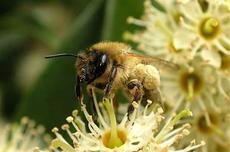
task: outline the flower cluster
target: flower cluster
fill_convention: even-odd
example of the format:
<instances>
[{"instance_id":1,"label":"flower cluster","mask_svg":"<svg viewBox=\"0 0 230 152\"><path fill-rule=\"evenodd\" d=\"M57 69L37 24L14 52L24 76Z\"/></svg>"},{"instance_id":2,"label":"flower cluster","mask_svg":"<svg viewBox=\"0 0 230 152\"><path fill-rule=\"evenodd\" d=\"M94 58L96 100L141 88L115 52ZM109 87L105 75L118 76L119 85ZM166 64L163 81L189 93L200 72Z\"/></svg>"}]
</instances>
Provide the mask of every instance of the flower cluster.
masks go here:
<instances>
[{"instance_id":1,"label":"flower cluster","mask_svg":"<svg viewBox=\"0 0 230 152\"><path fill-rule=\"evenodd\" d=\"M1 132L0 137L0 151L3 152L30 152L37 148L34 148L38 146L43 147L45 147L50 139L48 135L44 135L44 127L40 125L36 126L35 122L31 120L30 120L26 117L25 117L21 119L21 123L19 124L14 123L14 124L7 123L3 122L0 122L0 128Z\"/></svg>"},{"instance_id":2,"label":"flower cluster","mask_svg":"<svg viewBox=\"0 0 230 152\"><path fill-rule=\"evenodd\" d=\"M163 111L162 108L157 107L153 109L149 100L146 106L144 107L135 102L133 103L134 109L133 113L128 116L127 112L119 124L117 122L115 112L113 108L113 104L111 100L104 98L103 105L99 106L95 101L98 118L98 122L94 122L91 115L88 113L84 104L81 107L87 122L85 124L78 115L78 111L74 110L72 115L66 118L68 124L63 124L62 129L68 133L69 139L66 138L60 134L58 128L54 128L53 131L56 137L51 144L51 148L53 151L74 152L138 152L161 152L165 151L176 152L188 152L198 148L199 147L204 145L204 141L197 145L193 139L189 146L184 147L179 150L175 150L173 146L176 142L180 142L183 137L184 136L189 134L188 128L190 128L190 124L184 124L184 125L175 127L178 123L180 119L191 116L193 114L188 110L184 110L178 114L172 116L167 119L163 127L159 126L164 118L162 115ZM68 142L70 138L72 142Z\"/></svg>"},{"instance_id":3,"label":"flower cluster","mask_svg":"<svg viewBox=\"0 0 230 152\"><path fill-rule=\"evenodd\" d=\"M81 100L81 111L76 110L72 112L72 115L66 118L67 123L61 126L61 130L55 127L52 131L56 137L51 142L48 149L45 149L43 136L44 128L40 126L36 127L35 123L25 118L22 119L21 125L0 125L0 130L4 130L0 135L0 151L9 152L25 152L29 151L40 152L187 152L197 150L204 152L230 152L230 109L228 105L230 104L230 0L155 0L153 5L151 0L144 0L144 14L141 19L130 17L128 19L128 23L142 27L142 30L131 32L125 32L124 37L128 40L135 42L138 50L145 54L164 59L175 64L177 68L172 72L169 67L161 70L149 65L146 73L151 76L151 72L162 77L155 80L161 88L166 111L163 115L163 109L157 105L153 105L151 100L147 100L145 105L139 102L132 101L132 112L128 110L128 106L121 106L125 111L120 118L114 108L114 104L112 100L104 97L102 102L97 102L96 95L92 91L93 102L96 113L92 115L88 112L85 104ZM143 65L141 64L136 66L135 73L143 73ZM146 78L142 82L152 86L154 82ZM195 140L201 142L196 145ZM190 119L193 113L194 119ZM139 77L134 74L134 78ZM39 148L34 148L38 146L42 146Z\"/></svg>"},{"instance_id":4,"label":"flower cluster","mask_svg":"<svg viewBox=\"0 0 230 152\"><path fill-rule=\"evenodd\" d=\"M131 17L128 18L128 22L144 28L144 30L136 31L133 33L127 31L124 35L125 39L130 40L137 43L137 49L143 51L143 53L168 60L178 64L179 68L174 72L164 70L161 74L161 85L163 93L165 97L165 101L171 111L175 112L186 107L191 109L194 114L195 118L192 129L194 137L206 140L208 146L204 146L203 151L210 151L215 150L220 151L221 146L225 151L229 151L230 140L229 135L225 134L225 130L229 130L229 120L230 108L225 107L230 103L230 79L229 75L230 71L230 12L228 0L222 1L207 0L203 1L197 0L162 0L156 1L159 5L154 7L150 0L144 0L144 14L142 18L138 19Z\"/></svg>"}]
</instances>

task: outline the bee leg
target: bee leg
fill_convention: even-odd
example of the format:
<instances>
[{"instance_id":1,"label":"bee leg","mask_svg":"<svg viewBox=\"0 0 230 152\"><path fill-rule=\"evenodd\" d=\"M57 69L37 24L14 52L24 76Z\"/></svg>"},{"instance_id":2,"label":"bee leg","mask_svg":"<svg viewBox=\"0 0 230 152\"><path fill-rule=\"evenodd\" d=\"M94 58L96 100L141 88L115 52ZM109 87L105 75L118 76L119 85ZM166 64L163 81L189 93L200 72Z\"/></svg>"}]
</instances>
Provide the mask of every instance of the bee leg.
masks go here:
<instances>
[{"instance_id":1,"label":"bee leg","mask_svg":"<svg viewBox=\"0 0 230 152\"><path fill-rule=\"evenodd\" d=\"M129 83L128 81L127 87L130 92L132 92L134 89L134 93L132 93L133 95L133 101L137 101L136 102L140 101L142 94L143 88L143 84L142 86L141 82L136 79L131 80Z\"/></svg>"},{"instance_id":2,"label":"bee leg","mask_svg":"<svg viewBox=\"0 0 230 152\"><path fill-rule=\"evenodd\" d=\"M133 114L134 108L133 106L132 103L130 103L127 110L127 115L129 122L130 120L130 116L132 112Z\"/></svg>"},{"instance_id":3,"label":"bee leg","mask_svg":"<svg viewBox=\"0 0 230 152\"><path fill-rule=\"evenodd\" d=\"M78 75L76 78L75 88L75 92L77 99L81 102L83 100L82 91L81 93L80 79Z\"/></svg>"},{"instance_id":4,"label":"bee leg","mask_svg":"<svg viewBox=\"0 0 230 152\"><path fill-rule=\"evenodd\" d=\"M113 63L110 78L109 76L109 80L105 88L104 93L105 97L109 97L107 96L109 95L112 88L112 85L115 79L117 72L117 68L116 64Z\"/></svg>"},{"instance_id":5,"label":"bee leg","mask_svg":"<svg viewBox=\"0 0 230 152\"><path fill-rule=\"evenodd\" d=\"M134 110L134 108L132 104L135 100L135 102L140 102L142 98L143 94L143 86L140 81L139 81L136 79L132 80L127 84L127 86L128 90L131 92L135 91L133 92L135 93L131 93L133 96L133 98L131 102L128 107L127 114L128 112L128 120L130 115Z\"/></svg>"}]
</instances>

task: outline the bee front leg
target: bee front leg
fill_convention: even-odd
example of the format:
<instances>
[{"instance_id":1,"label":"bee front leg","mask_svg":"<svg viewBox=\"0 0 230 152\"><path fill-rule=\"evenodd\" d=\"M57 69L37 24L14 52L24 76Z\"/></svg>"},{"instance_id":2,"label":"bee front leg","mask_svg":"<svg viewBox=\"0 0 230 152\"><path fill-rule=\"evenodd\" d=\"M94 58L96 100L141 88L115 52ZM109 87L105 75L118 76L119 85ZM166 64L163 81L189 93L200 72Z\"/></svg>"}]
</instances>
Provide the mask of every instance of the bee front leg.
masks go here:
<instances>
[{"instance_id":1,"label":"bee front leg","mask_svg":"<svg viewBox=\"0 0 230 152\"><path fill-rule=\"evenodd\" d=\"M77 98L81 103L83 99L82 91L81 93L80 79L78 75L76 78L75 89L75 93Z\"/></svg>"},{"instance_id":2,"label":"bee front leg","mask_svg":"<svg viewBox=\"0 0 230 152\"><path fill-rule=\"evenodd\" d=\"M117 65L114 63L113 62L111 73L109 77L108 83L107 84L104 90L104 93L105 97L108 97L111 91L112 87L112 85L116 77L117 71Z\"/></svg>"},{"instance_id":3,"label":"bee front leg","mask_svg":"<svg viewBox=\"0 0 230 152\"><path fill-rule=\"evenodd\" d=\"M136 79L132 79L134 80L129 81L127 85L128 90L129 92L133 97L132 101L131 102L128 107L128 117L129 119L129 115L134 111L134 108L132 104L135 100L135 102L140 102L142 100L143 92L143 86L141 82Z\"/></svg>"}]
</instances>

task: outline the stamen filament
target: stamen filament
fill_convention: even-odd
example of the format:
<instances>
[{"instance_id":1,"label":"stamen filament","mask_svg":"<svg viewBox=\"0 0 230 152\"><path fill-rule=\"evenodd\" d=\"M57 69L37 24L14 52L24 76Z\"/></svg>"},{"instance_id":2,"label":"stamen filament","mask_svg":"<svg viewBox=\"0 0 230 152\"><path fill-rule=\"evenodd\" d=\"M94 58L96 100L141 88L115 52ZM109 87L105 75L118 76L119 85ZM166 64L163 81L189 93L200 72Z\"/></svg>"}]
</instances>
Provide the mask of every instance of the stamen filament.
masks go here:
<instances>
[{"instance_id":1,"label":"stamen filament","mask_svg":"<svg viewBox=\"0 0 230 152\"><path fill-rule=\"evenodd\" d=\"M173 34L172 33L169 29L168 26L167 26L160 21L158 21L160 20L156 21L155 26L159 28L162 32L166 34L169 39L171 39Z\"/></svg>"},{"instance_id":2,"label":"stamen filament","mask_svg":"<svg viewBox=\"0 0 230 152\"><path fill-rule=\"evenodd\" d=\"M190 78L188 80L188 100L191 100L194 96L194 79Z\"/></svg>"},{"instance_id":3,"label":"stamen filament","mask_svg":"<svg viewBox=\"0 0 230 152\"><path fill-rule=\"evenodd\" d=\"M224 133L221 129L216 126L212 124L211 123L210 127L215 133L221 136L225 135L224 134Z\"/></svg>"},{"instance_id":4,"label":"stamen filament","mask_svg":"<svg viewBox=\"0 0 230 152\"><path fill-rule=\"evenodd\" d=\"M63 151L74 152L75 152L74 148L71 148L73 147L66 142L64 142L59 139L54 139L52 142L52 146L55 148L61 147Z\"/></svg>"},{"instance_id":5,"label":"stamen filament","mask_svg":"<svg viewBox=\"0 0 230 152\"><path fill-rule=\"evenodd\" d=\"M182 111L171 120L169 118L170 122L168 122L156 137L156 139L157 143L163 142L162 141L167 133L171 130L173 129L173 127L181 118L189 116L192 116L192 112L189 110L187 109Z\"/></svg>"}]
</instances>

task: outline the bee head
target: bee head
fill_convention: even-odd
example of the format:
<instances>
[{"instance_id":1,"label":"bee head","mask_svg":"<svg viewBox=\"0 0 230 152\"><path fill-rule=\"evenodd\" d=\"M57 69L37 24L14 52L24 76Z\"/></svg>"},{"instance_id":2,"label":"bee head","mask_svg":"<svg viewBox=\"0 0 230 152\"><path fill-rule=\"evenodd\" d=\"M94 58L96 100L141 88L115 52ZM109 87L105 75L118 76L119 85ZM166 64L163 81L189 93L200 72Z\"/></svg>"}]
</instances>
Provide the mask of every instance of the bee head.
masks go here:
<instances>
[{"instance_id":1,"label":"bee head","mask_svg":"<svg viewBox=\"0 0 230 152\"><path fill-rule=\"evenodd\" d=\"M104 53L100 52L96 50L90 50L79 54L79 57L76 63L77 72L77 76L78 76L81 83L85 83L89 84L104 73L106 69L108 61L108 56Z\"/></svg>"},{"instance_id":2,"label":"bee head","mask_svg":"<svg viewBox=\"0 0 230 152\"><path fill-rule=\"evenodd\" d=\"M44 58L50 58L63 57L68 56L76 58L77 77L79 78L80 83L85 83L89 84L104 73L106 69L108 61L108 57L106 54L96 50L91 50L88 50L79 54L78 55L65 53L52 55L47 56Z\"/></svg>"}]
</instances>

